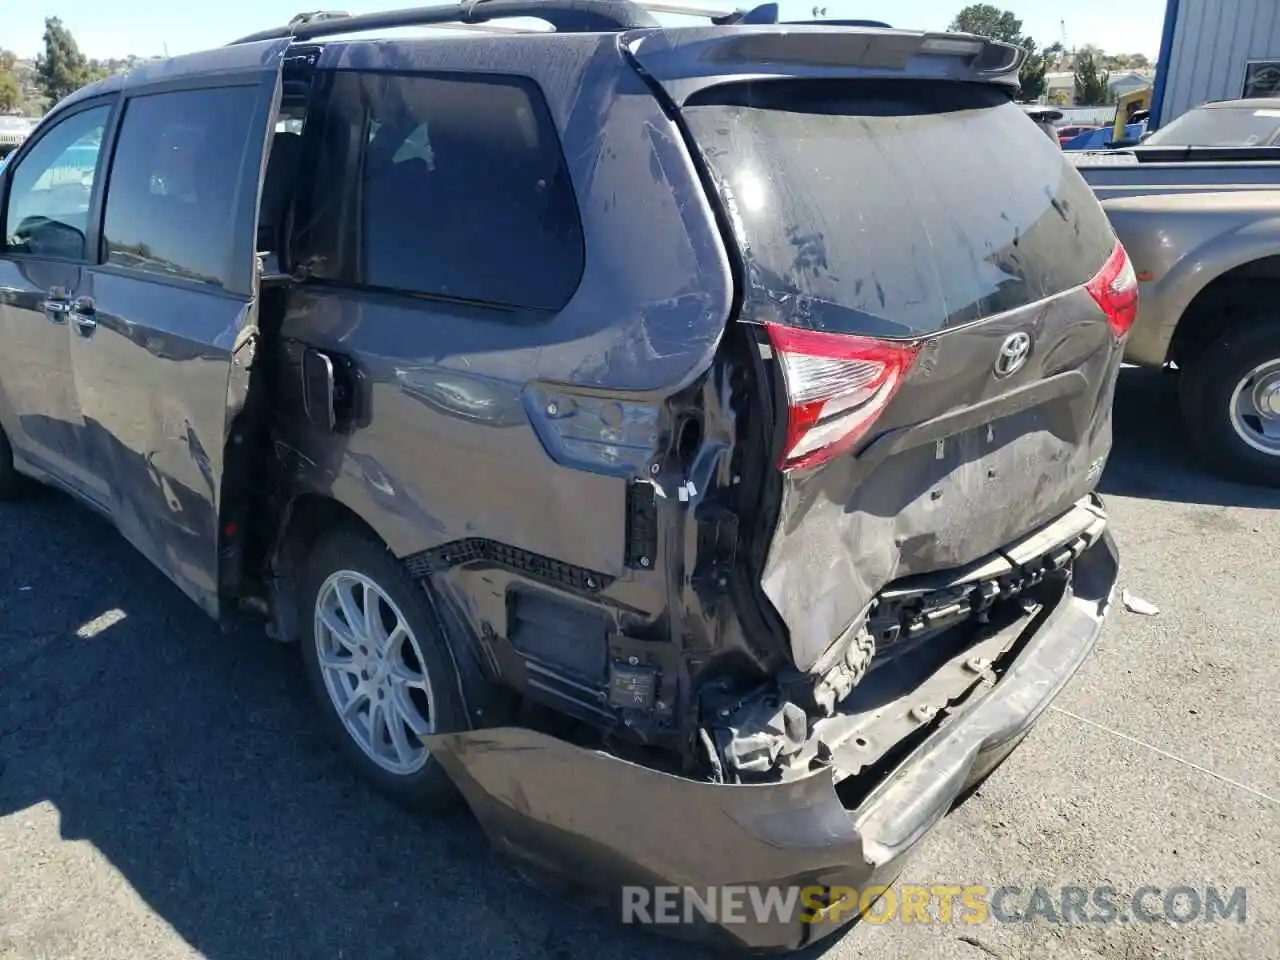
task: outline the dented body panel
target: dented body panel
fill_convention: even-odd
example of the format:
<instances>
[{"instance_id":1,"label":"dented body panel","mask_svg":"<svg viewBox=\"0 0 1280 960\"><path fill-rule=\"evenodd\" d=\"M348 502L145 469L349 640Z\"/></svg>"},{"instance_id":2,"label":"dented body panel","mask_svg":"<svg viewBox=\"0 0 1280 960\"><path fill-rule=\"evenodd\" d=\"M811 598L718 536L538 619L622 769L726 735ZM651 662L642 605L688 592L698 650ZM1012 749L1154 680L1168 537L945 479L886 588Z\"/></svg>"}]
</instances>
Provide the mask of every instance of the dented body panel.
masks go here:
<instances>
[{"instance_id":1,"label":"dented body panel","mask_svg":"<svg viewBox=\"0 0 1280 960\"><path fill-rule=\"evenodd\" d=\"M123 535L213 617L221 612L220 555L224 546L220 519L229 443L245 401L257 320L257 265L253 243L262 174L279 96L280 70L288 41L276 40L145 64L123 75L108 77L67 97L31 136L28 150L70 113L96 105L110 105L112 118L103 132L85 248L94 252L69 284L52 277L41 285L45 298L68 304L67 320L53 331L63 342L62 389L69 388L75 401L46 413L38 432L53 441L63 460L50 463L50 448L27 444L20 424L4 423L30 473L49 476L112 518ZM127 124L131 105L156 92L243 90L239 103L250 131L246 148L230 157L235 192L215 199L221 214L227 217L236 242L226 251L216 280L133 272L97 253L123 238L104 237L102 188L122 124ZM32 275L50 274L50 266L32 258ZM118 183L133 172L118 166L110 171ZM33 310L22 324L47 321ZM14 379L6 377L0 392L13 388Z\"/></svg>"},{"instance_id":2,"label":"dented body panel","mask_svg":"<svg viewBox=\"0 0 1280 960\"><path fill-rule=\"evenodd\" d=\"M746 786L693 782L527 730L503 728L434 736L427 741L453 776L497 850L537 877L590 902L621 906L624 886L681 885L699 890L726 885L771 888L849 887L859 891L892 883L919 842L962 793L1009 754L1083 662L1096 642L1113 594L1119 557L1108 534L1079 557L1073 584L995 666L999 677L939 712L924 738L864 796L848 792L826 767L791 782ZM660 930L725 946L767 951L790 951L815 943L856 919L857 910L848 905L818 922L806 922L803 911L762 921L747 910L745 923L697 922Z\"/></svg>"},{"instance_id":3,"label":"dented body panel","mask_svg":"<svg viewBox=\"0 0 1280 960\"><path fill-rule=\"evenodd\" d=\"M79 455L120 531L214 616L247 607L267 615L273 637L310 643L327 628L312 606L335 571L320 572L330 531L369 541L419 615L418 639L441 646L470 728L422 736L500 849L532 868L615 898L622 883L843 885L889 882L919 838L962 790L1008 753L1089 652L1107 609L1118 562L1095 487L1110 446L1110 404L1124 343L1094 286L1116 240L1086 186L1011 100L1022 52L981 38L831 27L634 30L631 19L611 31L307 44L268 39L201 56L199 77L150 66L140 91L234 84L254 89L253 131L229 206L236 236L220 289L128 269L139 261L86 265L81 283L97 312L64 352ZM911 355L858 440L802 467L783 455L800 401L773 336L782 328L824 338L829 352L801 358L822 388L833 366ZM447 234L450 221L502 251L520 211L576 273L504 298L516 273L545 277L513 254L484 260L480 294L460 279L477 253ZM898 180L917 151L903 132L953 149L975 192L967 200L935 178L933 197L905 201ZM700 931L738 946L789 950L840 927L838 915L823 924L780 923ZM493 226L460 184L500 189L511 156L522 157L525 198ZM954 130L984 123L1036 148L997 166ZM475 79L512 127L476 123ZM0 417L13 437L17 417L0 360ZM128 78L91 88L130 109ZM841 358L849 341L871 349L872 360Z\"/></svg>"},{"instance_id":4,"label":"dented body panel","mask_svg":"<svg viewBox=\"0 0 1280 960\"><path fill-rule=\"evenodd\" d=\"M764 590L789 624L797 665L806 670L885 585L902 577L965 566L1061 515L1095 486L1111 448L1111 398L1122 358L1099 312L1091 320L1087 295L1081 289L1022 313L993 318L973 328L947 332L926 343L918 366L882 419L886 429L857 456L840 461L817 475L798 474L785 481L778 529L763 575ZM1030 330L1035 346L1026 366L1011 380L996 380L988 372L1003 340L1017 330ZM940 411L921 420L921 410Z\"/></svg>"},{"instance_id":5,"label":"dented body panel","mask_svg":"<svg viewBox=\"0 0 1280 960\"><path fill-rule=\"evenodd\" d=\"M655 700L663 705L642 723L657 738L675 733L679 683L686 713L692 709L682 648L735 643L702 636L708 625L671 602L671 584L690 581L693 561L684 542L695 503L679 496L686 483L709 486L735 439L702 408L713 393L706 383L735 299L730 262L714 211L678 129L610 35L564 35L510 45L491 38L463 38L435 45L392 41L327 46L316 70L385 72L481 70L536 80L562 140L587 252L584 271L568 304L555 312L499 312L443 302L400 300L360 290L315 287L292 289L279 332L272 425L285 502L307 495L336 499L357 514L413 571L431 578L440 603L449 603L464 627L459 643L476 653L489 674L575 716L621 726L621 710L607 703L608 667L622 647L650 637L651 658L666 667ZM555 445L548 410L606 396L656 413L619 464L581 463ZM308 350L351 360L357 405L351 429L335 432L314 429L305 413L301 371ZM627 565L627 504L638 478L657 500L662 548ZM703 439L696 463L674 462L679 406L697 407Z\"/></svg>"}]
</instances>

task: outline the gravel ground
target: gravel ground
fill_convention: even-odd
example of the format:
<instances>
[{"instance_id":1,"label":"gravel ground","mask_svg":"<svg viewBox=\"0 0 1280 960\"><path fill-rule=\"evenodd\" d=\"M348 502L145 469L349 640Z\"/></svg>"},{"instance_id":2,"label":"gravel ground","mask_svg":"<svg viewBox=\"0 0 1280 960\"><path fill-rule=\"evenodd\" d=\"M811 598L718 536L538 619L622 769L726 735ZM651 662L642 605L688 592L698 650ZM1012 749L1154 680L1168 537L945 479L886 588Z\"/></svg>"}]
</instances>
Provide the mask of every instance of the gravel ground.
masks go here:
<instances>
[{"instance_id":1,"label":"gravel ground","mask_svg":"<svg viewBox=\"0 0 1280 960\"><path fill-rule=\"evenodd\" d=\"M408 958L469 956L472 960L694 957L698 954L531 891L489 853L479 829L464 815L442 822L419 821L391 807L355 780L314 727L295 652L240 633L224 634L100 521L59 495L44 493L0 511L0 837L0 958ZM1130 370L1122 377L1116 452L1103 483L1125 562L1124 584L1161 609L1155 618L1118 612L1094 656L1025 744L970 800L937 828L908 867L902 882L1034 886L1111 885L1123 896L1144 885L1247 888L1247 922L1068 924L862 924L814 954L838 958L1110 957L1273 958L1280 954L1280 881L1270 866L1280 844L1280 759L1273 726L1279 675L1280 594L1272 589L1280 530L1280 495L1214 481L1188 462L1178 439L1171 382L1159 374Z\"/></svg>"}]
</instances>

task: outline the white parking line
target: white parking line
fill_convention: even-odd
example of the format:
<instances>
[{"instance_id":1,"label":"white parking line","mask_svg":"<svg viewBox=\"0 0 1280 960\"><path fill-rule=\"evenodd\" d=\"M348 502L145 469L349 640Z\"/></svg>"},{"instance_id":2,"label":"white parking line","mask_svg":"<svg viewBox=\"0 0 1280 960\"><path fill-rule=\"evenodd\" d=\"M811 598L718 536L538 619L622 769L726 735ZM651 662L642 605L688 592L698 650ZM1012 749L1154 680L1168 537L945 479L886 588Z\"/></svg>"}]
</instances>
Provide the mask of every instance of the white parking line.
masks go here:
<instances>
[{"instance_id":1,"label":"white parking line","mask_svg":"<svg viewBox=\"0 0 1280 960\"><path fill-rule=\"evenodd\" d=\"M1141 740L1092 720L1088 719L1056 706L1050 705L1049 710L1057 713L1151 751L1161 756L1181 764L1280 807L1280 800L1261 791Z\"/></svg>"},{"instance_id":2,"label":"white parking line","mask_svg":"<svg viewBox=\"0 0 1280 960\"><path fill-rule=\"evenodd\" d=\"M76 630L76 636L81 639L88 639L98 635L126 618L126 614L122 610L116 609L110 609L92 620L88 621Z\"/></svg>"}]
</instances>

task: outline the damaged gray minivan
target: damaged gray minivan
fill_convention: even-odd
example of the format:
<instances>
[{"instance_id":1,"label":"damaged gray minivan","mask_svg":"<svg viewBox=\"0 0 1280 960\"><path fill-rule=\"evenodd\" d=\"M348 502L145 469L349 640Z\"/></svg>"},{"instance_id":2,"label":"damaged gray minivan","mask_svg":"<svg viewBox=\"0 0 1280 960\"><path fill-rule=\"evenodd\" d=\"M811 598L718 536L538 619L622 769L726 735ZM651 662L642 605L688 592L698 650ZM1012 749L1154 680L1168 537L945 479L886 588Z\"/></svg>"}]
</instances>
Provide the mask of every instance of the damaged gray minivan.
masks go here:
<instances>
[{"instance_id":1,"label":"damaged gray minivan","mask_svg":"<svg viewBox=\"0 0 1280 960\"><path fill-rule=\"evenodd\" d=\"M756 10L695 27L665 28L630 0L485 0L390 14L308 16L216 50L142 65L84 88L55 107L4 170L0 295L0 494L33 477L90 504L213 617L262 614L276 640L297 642L324 720L353 762L384 791L422 809L464 798L501 852L585 897L617 902L624 885L858 887L890 882L925 831L1012 750L1092 649L1110 604L1119 562L1095 488L1110 449L1112 393L1138 294L1132 268L1086 184L1014 102L1022 51L980 38L830 22L778 25ZM672 931L756 949L797 949L854 917L833 915L726 922L704 917ZM373 29L533 17L553 29L511 34L471 29L418 39L370 39Z\"/></svg>"}]
</instances>

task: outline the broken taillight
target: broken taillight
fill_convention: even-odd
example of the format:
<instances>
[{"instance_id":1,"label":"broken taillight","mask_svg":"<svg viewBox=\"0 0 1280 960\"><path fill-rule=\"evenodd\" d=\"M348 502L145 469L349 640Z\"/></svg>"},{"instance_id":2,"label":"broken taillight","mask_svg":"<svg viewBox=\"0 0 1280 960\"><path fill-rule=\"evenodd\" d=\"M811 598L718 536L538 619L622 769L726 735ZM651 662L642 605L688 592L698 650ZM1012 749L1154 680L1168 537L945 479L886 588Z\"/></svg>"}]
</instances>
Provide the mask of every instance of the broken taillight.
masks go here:
<instances>
[{"instance_id":1,"label":"broken taillight","mask_svg":"<svg viewBox=\"0 0 1280 960\"><path fill-rule=\"evenodd\" d=\"M1108 324L1117 339L1122 338L1135 322L1138 310L1139 294L1138 280L1131 262L1123 245L1117 241L1114 251L1099 273L1087 284L1086 288L1106 314Z\"/></svg>"},{"instance_id":2,"label":"broken taillight","mask_svg":"<svg viewBox=\"0 0 1280 960\"><path fill-rule=\"evenodd\" d=\"M767 324L767 330L786 383L788 416L786 440L779 465L783 470L815 466L851 449L867 433L899 388L921 348L917 342L897 342Z\"/></svg>"}]
</instances>

